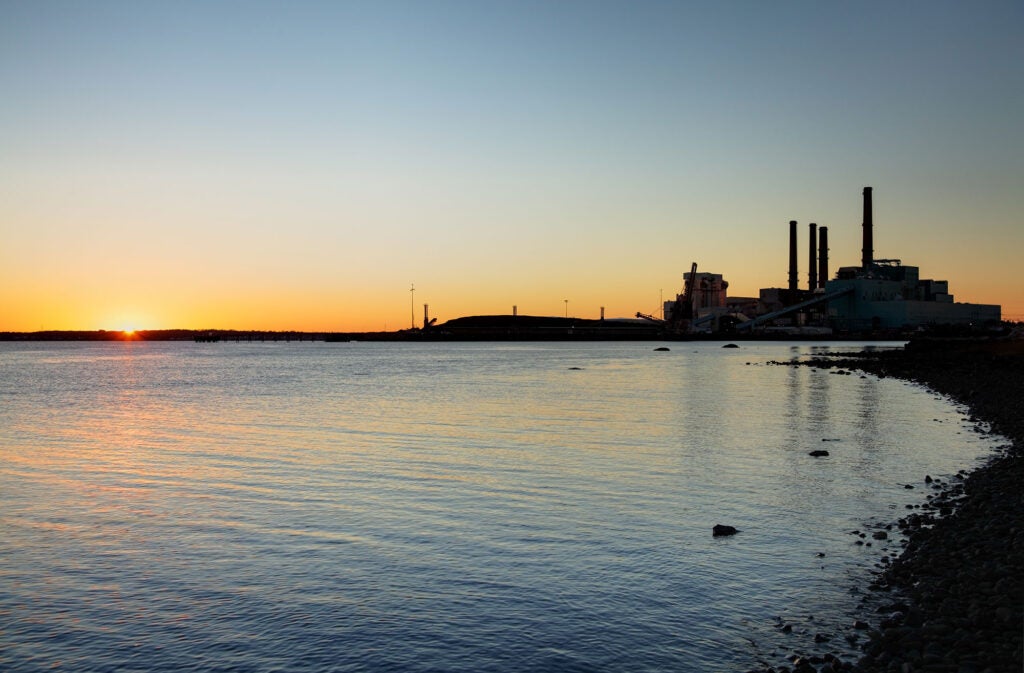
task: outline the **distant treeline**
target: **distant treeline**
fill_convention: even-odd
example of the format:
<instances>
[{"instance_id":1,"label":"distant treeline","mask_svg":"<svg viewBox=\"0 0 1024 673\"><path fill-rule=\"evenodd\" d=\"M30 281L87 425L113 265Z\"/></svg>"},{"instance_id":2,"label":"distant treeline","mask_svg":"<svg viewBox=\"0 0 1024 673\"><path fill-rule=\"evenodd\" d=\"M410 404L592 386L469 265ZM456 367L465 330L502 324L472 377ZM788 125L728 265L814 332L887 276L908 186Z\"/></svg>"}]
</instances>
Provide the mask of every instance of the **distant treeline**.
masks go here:
<instances>
[{"instance_id":1,"label":"distant treeline","mask_svg":"<svg viewBox=\"0 0 1024 673\"><path fill-rule=\"evenodd\" d=\"M901 330L835 333L812 336L781 333L767 333L670 334L657 325L641 321L608 320L603 321L553 317L507 316L469 316L425 329L412 329L389 332L323 332L208 329L199 330L185 329L123 331L111 330L51 330L32 332L0 332L0 342L26 341L146 341L245 342L310 341L342 342L355 341L568 340L648 340L653 339L716 340L726 338L733 340L778 340L889 339L904 340L925 335L944 338L995 337L1019 334L1022 327L1020 323L1005 322L995 326L933 326L926 330Z\"/></svg>"},{"instance_id":2,"label":"distant treeline","mask_svg":"<svg viewBox=\"0 0 1024 673\"><path fill-rule=\"evenodd\" d=\"M335 333L286 331L197 330L181 329L167 330L140 330L132 332L105 330L51 330L32 332L0 332L0 341L221 341L307 341L331 339Z\"/></svg>"}]
</instances>

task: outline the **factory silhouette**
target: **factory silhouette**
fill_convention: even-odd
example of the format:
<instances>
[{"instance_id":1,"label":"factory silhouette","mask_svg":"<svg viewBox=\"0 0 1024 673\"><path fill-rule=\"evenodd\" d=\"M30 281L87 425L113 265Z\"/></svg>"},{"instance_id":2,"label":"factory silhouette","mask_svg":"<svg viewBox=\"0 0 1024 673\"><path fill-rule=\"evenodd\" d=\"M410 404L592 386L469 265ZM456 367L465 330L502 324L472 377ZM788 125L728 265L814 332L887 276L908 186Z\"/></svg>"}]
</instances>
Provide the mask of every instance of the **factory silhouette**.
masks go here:
<instances>
[{"instance_id":1,"label":"factory silhouette","mask_svg":"<svg viewBox=\"0 0 1024 673\"><path fill-rule=\"evenodd\" d=\"M984 331L1000 325L1001 306L955 302L946 280L921 279L918 267L903 264L902 260L874 257L873 188L864 187L861 265L840 267L830 279L828 227L808 224L807 283L802 289L799 282L798 222L790 220L788 286L761 288L758 297L729 297L727 281L722 274L699 271L696 261L683 276L683 291L663 305L661 317L638 312L634 318L605 319L603 306L599 320L569 317L567 300L565 317L520 315L515 305L510 315L482 315L457 318L440 324L429 315L429 305L424 305L423 326L396 331L347 333L259 332L228 330L150 330L128 334L120 332L76 332L0 333L0 340L41 339L78 340L167 340L192 339L196 341L391 340L584 340L739 338L904 338L924 329L957 333Z\"/></svg>"},{"instance_id":2,"label":"factory silhouette","mask_svg":"<svg viewBox=\"0 0 1024 673\"><path fill-rule=\"evenodd\" d=\"M971 330L999 323L1002 311L999 305L956 303L945 280L920 279L919 267L902 264L902 260L874 258L872 187L863 188L863 246L860 266L840 266L833 279L829 279L828 228L809 223L807 287L799 288L797 222L789 221L789 259L788 288L762 288L757 298L727 296L728 282L718 273L699 272L696 262L684 276L684 289L674 300L665 302L662 317L637 312L636 319L605 319L603 306L600 320L552 317L520 316L515 306L511 315L475 316L460 318L438 325L424 305L424 326L407 332L425 338L613 339L729 335L826 337L836 335L896 335L926 328L946 327Z\"/></svg>"}]
</instances>

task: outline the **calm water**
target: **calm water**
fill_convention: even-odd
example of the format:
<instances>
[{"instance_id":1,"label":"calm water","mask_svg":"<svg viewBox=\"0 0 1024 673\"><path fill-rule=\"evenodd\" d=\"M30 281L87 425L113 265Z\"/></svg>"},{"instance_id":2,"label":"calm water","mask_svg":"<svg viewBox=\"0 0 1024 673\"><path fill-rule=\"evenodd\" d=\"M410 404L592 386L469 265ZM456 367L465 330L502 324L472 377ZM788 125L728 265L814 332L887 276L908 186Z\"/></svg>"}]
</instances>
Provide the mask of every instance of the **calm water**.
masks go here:
<instances>
[{"instance_id":1,"label":"calm water","mask_svg":"<svg viewBox=\"0 0 1024 673\"><path fill-rule=\"evenodd\" d=\"M0 669L14 671L732 671L805 645L816 631L847 622L858 598L850 592L887 550L857 546L849 531L896 518L925 495L922 478L972 467L994 442L970 431L961 410L908 383L763 364L824 348L776 343L723 351L718 344L671 343L667 354L644 342L579 344L223 343L0 344ZM712 539L716 522L741 528L736 537ZM774 626L777 616L799 627L787 637ZM807 451L823 448L832 455L814 460Z\"/></svg>"}]
</instances>

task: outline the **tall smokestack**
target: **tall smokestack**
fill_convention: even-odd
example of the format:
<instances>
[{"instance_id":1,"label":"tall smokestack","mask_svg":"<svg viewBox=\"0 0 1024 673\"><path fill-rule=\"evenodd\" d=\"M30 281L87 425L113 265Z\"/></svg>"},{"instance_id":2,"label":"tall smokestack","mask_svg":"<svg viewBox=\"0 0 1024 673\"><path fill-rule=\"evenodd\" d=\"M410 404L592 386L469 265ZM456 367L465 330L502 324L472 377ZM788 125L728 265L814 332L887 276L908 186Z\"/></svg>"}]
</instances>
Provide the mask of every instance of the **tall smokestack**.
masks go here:
<instances>
[{"instance_id":1,"label":"tall smokestack","mask_svg":"<svg viewBox=\"0 0 1024 673\"><path fill-rule=\"evenodd\" d=\"M862 267L866 272L873 263L873 232L872 199L872 187L865 187L863 191L863 234Z\"/></svg>"},{"instance_id":2,"label":"tall smokestack","mask_svg":"<svg viewBox=\"0 0 1024 673\"><path fill-rule=\"evenodd\" d=\"M827 227L823 226L819 228L819 247L818 260L819 264L818 277L818 288L824 288L828 278L828 246L827 235L828 231Z\"/></svg>"},{"instance_id":3,"label":"tall smokestack","mask_svg":"<svg viewBox=\"0 0 1024 673\"><path fill-rule=\"evenodd\" d=\"M809 282L808 289L813 292L818 287L817 268L817 227L816 223L809 223Z\"/></svg>"},{"instance_id":4,"label":"tall smokestack","mask_svg":"<svg viewBox=\"0 0 1024 673\"><path fill-rule=\"evenodd\" d=\"M798 287L797 254L797 221L790 221L790 243L789 266L789 290L793 292L797 291Z\"/></svg>"}]
</instances>

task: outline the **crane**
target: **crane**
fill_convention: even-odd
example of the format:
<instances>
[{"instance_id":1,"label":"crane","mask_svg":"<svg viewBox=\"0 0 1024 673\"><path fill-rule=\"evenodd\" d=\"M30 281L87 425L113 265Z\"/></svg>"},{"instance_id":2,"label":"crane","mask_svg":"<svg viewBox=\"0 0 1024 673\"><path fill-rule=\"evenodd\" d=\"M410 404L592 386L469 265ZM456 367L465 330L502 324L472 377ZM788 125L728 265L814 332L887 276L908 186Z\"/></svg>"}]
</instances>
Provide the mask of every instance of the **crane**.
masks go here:
<instances>
[{"instance_id":1,"label":"crane","mask_svg":"<svg viewBox=\"0 0 1024 673\"><path fill-rule=\"evenodd\" d=\"M663 320L647 314L637 312L636 317L648 320L661 325L670 333L681 334L688 332L694 315L693 304L697 270L698 264L693 261L689 276L685 279L683 292L677 295L675 301L670 309L667 318Z\"/></svg>"}]
</instances>

